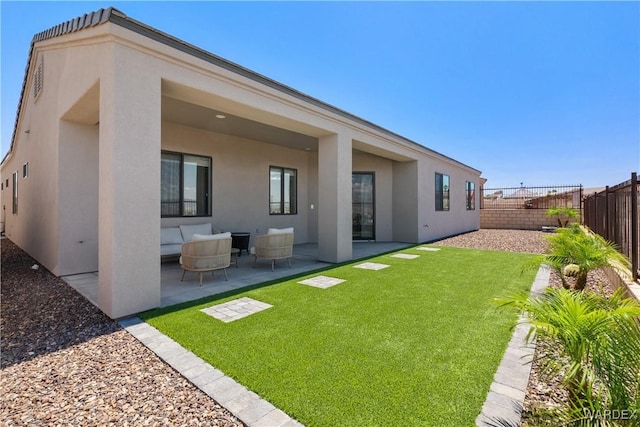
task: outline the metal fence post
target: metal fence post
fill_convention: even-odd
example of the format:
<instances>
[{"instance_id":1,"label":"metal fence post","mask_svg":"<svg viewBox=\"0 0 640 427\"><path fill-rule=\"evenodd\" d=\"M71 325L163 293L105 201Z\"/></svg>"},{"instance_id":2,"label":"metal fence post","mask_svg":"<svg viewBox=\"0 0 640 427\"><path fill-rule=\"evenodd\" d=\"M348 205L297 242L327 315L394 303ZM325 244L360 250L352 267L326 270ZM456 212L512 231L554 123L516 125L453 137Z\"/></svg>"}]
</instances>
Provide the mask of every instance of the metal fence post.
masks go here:
<instances>
[{"instance_id":1,"label":"metal fence post","mask_svg":"<svg viewBox=\"0 0 640 427\"><path fill-rule=\"evenodd\" d=\"M638 188L637 173L633 172L631 175L631 256L633 280L638 281L638 271L639 267L638 263L639 259L638 236L639 225L638 222Z\"/></svg>"},{"instance_id":2,"label":"metal fence post","mask_svg":"<svg viewBox=\"0 0 640 427\"><path fill-rule=\"evenodd\" d=\"M610 193L609 186L606 186L605 191L605 206L604 231L604 235L605 239L609 241L611 240L610 225L610 196L609 198Z\"/></svg>"}]
</instances>

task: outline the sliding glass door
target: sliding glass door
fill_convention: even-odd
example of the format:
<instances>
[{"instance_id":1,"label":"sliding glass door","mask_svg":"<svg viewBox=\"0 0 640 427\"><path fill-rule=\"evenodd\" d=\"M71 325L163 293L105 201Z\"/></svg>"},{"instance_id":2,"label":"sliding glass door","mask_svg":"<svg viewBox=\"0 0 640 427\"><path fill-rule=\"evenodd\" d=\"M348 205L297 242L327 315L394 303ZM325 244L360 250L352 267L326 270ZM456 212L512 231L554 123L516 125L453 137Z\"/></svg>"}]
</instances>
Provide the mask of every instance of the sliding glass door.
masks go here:
<instances>
[{"instance_id":1,"label":"sliding glass door","mask_svg":"<svg viewBox=\"0 0 640 427\"><path fill-rule=\"evenodd\" d=\"M354 172L352 175L352 228L353 240L375 240L375 193L374 189L375 185L375 177L373 172Z\"/></svg>"}]
</instances>

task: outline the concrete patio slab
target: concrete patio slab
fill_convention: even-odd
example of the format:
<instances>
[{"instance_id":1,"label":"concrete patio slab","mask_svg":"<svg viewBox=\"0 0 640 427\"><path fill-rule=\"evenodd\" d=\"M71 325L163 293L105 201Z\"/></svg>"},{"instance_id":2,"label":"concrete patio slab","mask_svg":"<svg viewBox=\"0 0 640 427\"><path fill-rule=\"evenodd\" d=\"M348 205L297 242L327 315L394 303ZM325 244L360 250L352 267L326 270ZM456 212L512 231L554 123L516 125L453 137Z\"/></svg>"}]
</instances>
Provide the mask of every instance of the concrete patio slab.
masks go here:
<instances>
[{"instance_id":1,"label":"concrete patio slab","mask_svg":"<svg viewBox=\"0 0 640 427\"><path fill-rule=\"evenodd\" d=\"M178 261L161 263L161 296L160 307L164 307L195 300L243 288L260 283L281 279L295 275L299 275L332 266L332 264L318 261L318 248L316 243L294 244L293 256L290 269L285 262L277 264L276 269L272 272L268 263L258 263L254 268L253 257L245 255L238 257L238 267L232 266L227 269L228 277L228 282L220 274L213 278L207 274L201 287L198 280L189 280L181 281L182 270ZM354 242L352 248L352 259L356 260L407 248L413 245L407 243L397 242ZM98 272L93 272L61 277L66 282L96 306L98 306Z\"/></svg>"}]
</instances>

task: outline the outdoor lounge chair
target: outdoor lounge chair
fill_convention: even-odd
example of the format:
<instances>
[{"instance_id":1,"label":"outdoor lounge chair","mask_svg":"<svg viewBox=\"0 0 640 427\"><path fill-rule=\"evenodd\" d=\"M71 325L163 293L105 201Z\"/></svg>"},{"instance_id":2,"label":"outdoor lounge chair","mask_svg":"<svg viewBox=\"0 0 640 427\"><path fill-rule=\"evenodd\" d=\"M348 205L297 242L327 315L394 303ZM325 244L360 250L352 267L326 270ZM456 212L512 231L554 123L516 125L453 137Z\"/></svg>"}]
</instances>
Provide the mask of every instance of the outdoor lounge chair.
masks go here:
<instances>
[{"instance_id":1,"label":"outdoor lounge chair","mask_svg":"<svg viewBox=\"0 0 640 427\"><path fill-rule=\"evenodd\" d=\"M193 234L193 241L183 243L181 251L180 263L183 270L181 280L183 281L186 271L190 271L199 272L200 278L200 286L202 286L203 273L207 271L211 271L213 276L214 271L218 269L223 269L226 281L228 278L226 269L231 264L231 246L232 240L229 233L221 233L213 235L203 235Z\"/></svg>"},{"instance_id":2,"label":"outdoor lounge chair","mask_svg":"<svg viewBox=\"0 0 640 427\"><path fill-rule=\"evenodd\" d=\"M291 267L290 258L292 257L294 237L294 232L293 228L277 229L270 228L265 235L256 236L254 243L254 247L251 248L251 252L254 256L254 268L258 258L262 258L271 260L271 270L274 271L275 261L281 259L286 259L290 269Z\"/></svg>"}]
</instances>

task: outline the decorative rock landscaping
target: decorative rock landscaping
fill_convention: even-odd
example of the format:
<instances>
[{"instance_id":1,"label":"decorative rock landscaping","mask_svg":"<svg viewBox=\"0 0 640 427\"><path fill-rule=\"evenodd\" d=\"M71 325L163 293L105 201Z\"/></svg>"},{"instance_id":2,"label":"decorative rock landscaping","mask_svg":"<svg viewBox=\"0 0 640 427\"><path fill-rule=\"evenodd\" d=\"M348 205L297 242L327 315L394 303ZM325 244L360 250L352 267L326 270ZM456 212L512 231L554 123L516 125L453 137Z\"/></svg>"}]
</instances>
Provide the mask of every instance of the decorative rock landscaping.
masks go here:
<instances>
[{"instance_id":1,"label":"decorative rock landscaping","mask_svg":"<svg viewBox=\"0 0 640 427\"><path fill-rule=\"evenodd\" d=\"M2 252L1 279L1 320L2 339L0 343L0 416L2 426L39 425L174 425L243 426L242 422L187 380L68 285L43 268L30 269L36 262L6 238L0 241Z\"/></svg>"}]
</instances>

